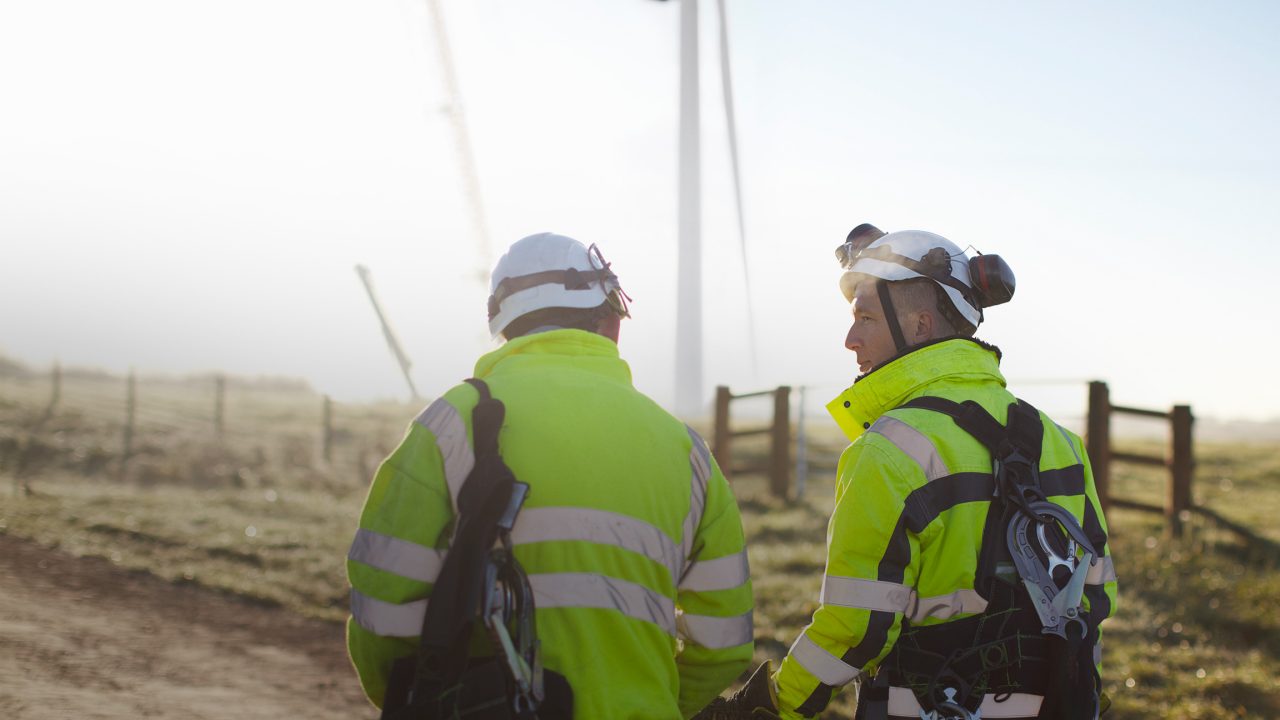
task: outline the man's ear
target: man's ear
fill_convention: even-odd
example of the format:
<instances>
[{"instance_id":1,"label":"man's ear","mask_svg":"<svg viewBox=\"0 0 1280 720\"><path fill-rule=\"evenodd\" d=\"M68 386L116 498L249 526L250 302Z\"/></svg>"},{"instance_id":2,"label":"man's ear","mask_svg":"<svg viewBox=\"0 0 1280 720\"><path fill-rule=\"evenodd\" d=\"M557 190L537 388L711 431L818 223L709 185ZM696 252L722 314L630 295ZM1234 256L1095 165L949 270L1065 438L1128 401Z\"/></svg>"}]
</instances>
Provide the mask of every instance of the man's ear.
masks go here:
<instances>
[{"instance_id":1,"label":"man's ear","mask_svg":"<svg viewBox=\"0 0 1280 720\"><path fill-rule=\"evenodd\" d=\"M922 310L916 313L917 317L914 324L914 339L916 343L926 342L934 338L935 319L932 312L926 310Z\"/></svg>"}]
</instances>

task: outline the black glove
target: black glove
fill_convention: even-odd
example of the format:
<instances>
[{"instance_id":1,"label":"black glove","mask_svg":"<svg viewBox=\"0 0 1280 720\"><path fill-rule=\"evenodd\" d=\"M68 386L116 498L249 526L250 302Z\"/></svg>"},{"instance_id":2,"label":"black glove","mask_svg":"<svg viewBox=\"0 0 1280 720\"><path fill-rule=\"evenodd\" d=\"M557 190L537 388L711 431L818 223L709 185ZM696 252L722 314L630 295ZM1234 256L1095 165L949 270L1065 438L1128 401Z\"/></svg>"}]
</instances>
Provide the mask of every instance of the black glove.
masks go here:
<instances>
[{"instance_id":1,"label":"black glove","mask_svg":"<svg viewBox=\"0 0 1280 720\"><path fill-rule=\"evenodd\" d=\"M692 720L780 720L775 691L771 677L772 673L770 661L765 661L755 671L744 686L727 699L719 697L715 698L710 704L694 716Z\"/></svg>"}]
</instances>

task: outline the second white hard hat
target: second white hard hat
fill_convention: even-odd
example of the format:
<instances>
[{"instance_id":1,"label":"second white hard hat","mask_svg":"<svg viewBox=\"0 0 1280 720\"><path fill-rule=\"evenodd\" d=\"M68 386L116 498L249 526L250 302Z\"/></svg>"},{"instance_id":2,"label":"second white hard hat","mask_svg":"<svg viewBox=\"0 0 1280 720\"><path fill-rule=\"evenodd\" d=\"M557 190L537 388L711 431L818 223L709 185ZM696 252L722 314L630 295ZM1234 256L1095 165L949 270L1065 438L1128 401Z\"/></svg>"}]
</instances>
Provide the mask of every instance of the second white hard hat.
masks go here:
<instances>
[{"instance_id":1,"label":"second white hard hat","mask_svg":"<svg viewBox=\"0 0 1280 720\"><path fill-rule=\"evenodd\" d=\"M847 271L840 277L840 287L847 300L852 301L858 282L868 276L891 282L923 277L933 280L943 289L954 308L965 321L977 328L983 317L980 301L974 291L968 259L960 248L942 236L925 231L909 230L886 234L870 243L853 257L842 263Z\"/></svg>"}]
</instances>

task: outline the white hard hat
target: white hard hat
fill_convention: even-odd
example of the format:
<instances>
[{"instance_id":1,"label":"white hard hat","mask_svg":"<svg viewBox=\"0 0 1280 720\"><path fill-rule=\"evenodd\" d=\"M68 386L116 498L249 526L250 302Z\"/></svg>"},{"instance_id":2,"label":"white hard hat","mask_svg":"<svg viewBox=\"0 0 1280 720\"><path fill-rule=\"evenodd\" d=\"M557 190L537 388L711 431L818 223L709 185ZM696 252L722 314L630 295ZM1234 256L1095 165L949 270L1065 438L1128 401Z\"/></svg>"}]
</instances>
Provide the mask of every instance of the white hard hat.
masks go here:
<instances>
[{"instance_id":1,"label":"white hard hat","mask_svg":"<svg viewBox=\"0 0 1280 720\"><path fill-rule=\"evenodd\" d=\"M534 311L549 308L594 308L608 301L620 315L628 315L621 289L617 278L594 244L589 247L574 239L553 233L541 233L526 237L514 243L498 261L491 275L491 294L489 298L489 328L495 340L515 319Z\"/></svg>"},{"instance_id":2,"label":"white hard hat","mask_svg":"<svg viewBox=\"0 0 1280 720\"><path fill-rule=\"evenodd\" d=\"M840 279L840 287L847 300L852 301L858 282L864 277L868 276L891 282L923 277L933 280L944 290L953 307L966 322L976 328L983 319L982 302L975 292L971 277L969 260L958 246L940 235L923 231L909 230L886 234L869 244L854 256L842 262L846 270Z\"/></svg>"}]
</instances>

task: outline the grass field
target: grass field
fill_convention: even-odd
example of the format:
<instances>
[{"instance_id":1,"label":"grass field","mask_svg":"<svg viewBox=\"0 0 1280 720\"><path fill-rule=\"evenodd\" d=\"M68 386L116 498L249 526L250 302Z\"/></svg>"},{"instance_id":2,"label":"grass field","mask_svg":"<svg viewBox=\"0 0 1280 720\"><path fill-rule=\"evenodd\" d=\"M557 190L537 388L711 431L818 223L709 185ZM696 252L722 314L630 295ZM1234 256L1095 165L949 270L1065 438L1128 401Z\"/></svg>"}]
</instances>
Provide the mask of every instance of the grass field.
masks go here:
<instances>
[{"instance_id":1,"label":"grass field","mask_svg":"<svg viewBox=\"0 0 1280 720\"><path fill-rule=\"evenodd\" d=\"M149 392L168 409L167 420L138 433L129 467L118 467L122 428L117 406L75 406L74 396L88 391L68 383L63 407L49 415L38 387L11 379L0 383L0 473L12 486L0 488L0 530L76 553L107 557L122 567L249 597L336 622L347 614L343 561L373 463L395 443L414 409L395 405L343 407L340 438L330 461L321 460L318 448L319 397L302 389L262 391L241 387L230 430L215 442L206 422L177 423L186 411L207 413L210 396L175 383ZM1110 515L1121 596L1118 615L1105 626L1105 682L1115 705L1108 718L1280 718L1280 576L1274 555L1245 545L1196 516L1181 541L1165 539L1160 516L1119 508ZM813 468L806 496L786 503L769 495L763 477L745 476L734 481L746 524L757 602L757 660L780 659L815 607L824 565L824 542L835 459L843 444L834 434L819 431L809 450ZM1279 542L1280 454L1272 445L1201 445L1194 500ZM1157 505L1162 503L1164 475L1158 469L1117 465L1113 472L1113 494ZM824 717L850 717L853 693L838 698ZM761 451L746 444L736 452L742 461Z\"/></svg>"}]
</instances>

